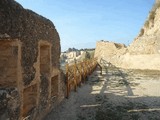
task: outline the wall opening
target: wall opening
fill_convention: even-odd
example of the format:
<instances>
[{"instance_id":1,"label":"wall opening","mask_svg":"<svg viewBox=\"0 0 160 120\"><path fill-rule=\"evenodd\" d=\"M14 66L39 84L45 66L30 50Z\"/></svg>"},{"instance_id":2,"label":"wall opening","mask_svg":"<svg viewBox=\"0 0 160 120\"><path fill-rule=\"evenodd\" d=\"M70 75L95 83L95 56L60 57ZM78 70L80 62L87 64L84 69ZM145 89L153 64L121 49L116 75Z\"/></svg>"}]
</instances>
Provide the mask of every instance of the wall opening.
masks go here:
<instances>
[{"instance_id":1,"label":"wall opening","mask_svg":"<svg viewBox=\"0 0 160 120\"><path fill-rule=\"evenodd\" d=\"M51 83L51 97L57 97L58 95L58 75L57 75L53 77L52 76Z\"/></svg>"},{"instance_id":2,"label":"wall opening","mask_svg":"<svg viewBox=\"0 0 160 120\"><path fill-rule=\"evenodd\" d=\"M40 103L39 105L40 111L45 111L47 108L49 96L50 82L50 75L51 69L50 71L51 65L51 57L50 50L51 52L50 45L49 45L40 44L40 94L39 103Z\"/></svg>"},{"instance_id":3,"label":"wall opening","mask_svg":"<svg viewBox=\"0 0 160 120\"><path fill-rule=\"evenodd\" d=\"M17 86L17 82L16 82L18 78L17 77L18 61L18 46L13 46L12 42L4 41L0 41L0 87L15 87Z\"/></svg>"},{"instance_id":4,"label":"wall opening","mask_svg":"<svg viewBox=\"0 0 160 120\"><path fill-rule=\"evenodd\" d=\"M40 48L40 73L42 74L49 75L50 73L50 47L47 45L41 45Z\"/></svg>"},{"instance_id":5,"label":"wall opening","mask_svg":"<svg viewBox=\"0 0 160 120\"><path fill-rule=\"evenodd\" d=\"M36 103L37 97L37 85L35 85L37 84L33 85L29 87L24 89L23 94L23 117L26 117L31 114L34 109L36 108L36 105L37 101Z\"/></svg>"}]
</instances>

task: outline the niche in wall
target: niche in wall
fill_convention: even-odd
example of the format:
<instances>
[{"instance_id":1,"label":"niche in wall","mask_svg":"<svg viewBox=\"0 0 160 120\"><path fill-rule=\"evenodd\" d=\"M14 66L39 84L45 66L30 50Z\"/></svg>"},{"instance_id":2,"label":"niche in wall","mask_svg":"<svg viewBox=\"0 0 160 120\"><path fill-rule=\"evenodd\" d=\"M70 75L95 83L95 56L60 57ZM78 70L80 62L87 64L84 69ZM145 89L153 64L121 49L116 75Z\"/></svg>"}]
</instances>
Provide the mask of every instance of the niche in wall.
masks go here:
<instances>
[{"instance_id":1,"label":"niche in wall","mask_svg":"<svg viewBox=\"0 0 160 120\"><path fill-rule=\"evenodd\" d=\"M39 99L40 103L39 105L40 111L45 111L47 109L49 96L50 82L50 75L51 69L50 71L51 65L51 56L50 52L51 50L50 45L46 43L41 43L40 46L40 95Z\"/></svg>"},{"instance_id":2,"label":"niche in wall","mask_svg":"<svg viewBox=\"0 0 160 120\"><path fill-rule=\"evenodd\" d=\"M47 45L41 45L40 48L40 73L42 74L49 75L50 73L50 64L51 66L50 61L50 57L51 59L50 52L50 47Z\"/></svg>"},{"instance_id":3,"label":"niche in wall","mask_svg":"<svg viewBox=\"0 0 160 120\"><path fill-rule=\"evenodd\" d=\"M24 89L23 94L23 117L27 117L30 113L31 115L32 110L35 108L36 108L37 94L37 85L36 84L29 87Z\"/></svg>"},{"instance_id":4,"label":"niche in wall","mask_svg":"<svg viewBox=\"0 0 160 120\"><path fill-rule=\"evenodd\" d=\"M53 77L52 76L51 83L51 96L54 97L55 95L55 98L58 94L58 75L57 75Z\"/></svg>"},{"instance_id":5,"label":"niche in wall","mask_svg":"<svg viewBox=\"0 0 160 120\"><path fill-rule=\"evenodd\" d=\"M17 74L18 64L18 46L16 46L12 44L14 42L8 41L0 41L0 87L14 87L18 86L15 84L18 82L16 82L18 78Z\"/></svg>"}]
</instances>

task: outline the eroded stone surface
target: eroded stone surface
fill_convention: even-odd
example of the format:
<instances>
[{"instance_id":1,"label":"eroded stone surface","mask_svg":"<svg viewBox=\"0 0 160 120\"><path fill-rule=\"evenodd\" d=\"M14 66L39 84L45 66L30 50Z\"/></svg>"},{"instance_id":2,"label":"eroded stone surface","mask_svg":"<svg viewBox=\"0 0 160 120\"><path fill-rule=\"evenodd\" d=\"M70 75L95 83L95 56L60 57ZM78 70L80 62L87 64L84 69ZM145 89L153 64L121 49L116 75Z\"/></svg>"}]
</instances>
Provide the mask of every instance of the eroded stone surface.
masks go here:
<instances>
[{"instance_id":1,"label":"eroded stone surface","mask_svg":"<svg viewBox=\"0 0 160 120\"><path fill-rule=\"evenodd\" d=\"M51 21L33 12L34 11L24 9L20 4L13 0L1 0L0 3L0 65L0 94L0 111L0 119L22 120L23 119L31 120L40 119L62 100L64 96L64 90L60 89L56 90L57 99L52 99L51 95L52 87L58 88L51 84L51 77L58 76L56 85L63 87L63 81L60 80L59 62L60 52L60 40L59 35L55 27ZM12 92L12 87L15 90L13 90L17 92Z\"/></svg>"}]
</instances>

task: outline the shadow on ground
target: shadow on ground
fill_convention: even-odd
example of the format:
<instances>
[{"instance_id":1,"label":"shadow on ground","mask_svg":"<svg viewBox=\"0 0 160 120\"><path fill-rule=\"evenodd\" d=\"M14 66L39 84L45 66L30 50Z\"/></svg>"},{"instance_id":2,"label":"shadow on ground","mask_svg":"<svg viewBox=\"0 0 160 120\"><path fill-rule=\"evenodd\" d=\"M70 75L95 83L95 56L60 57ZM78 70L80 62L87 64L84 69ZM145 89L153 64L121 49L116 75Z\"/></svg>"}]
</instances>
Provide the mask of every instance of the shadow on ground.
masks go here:
<instances>
[{"instance_id":1,"label":"shadow on ground","mask_svg":"<svg viewBox=\"0 0 160 120\"><path fill-rule=\"evenodd\" d=\"M101 64L103 66L102 75L100 74L101 72L99 66L89 78L87 82L78 89L78 92L72 92L69 99L65 99L64 102L50 113L44 120L101 120L160 120L160 97L159 88L157 87L160 83L159 71L139 70L127 70L118 68L109 63L102 61ZM153 87L155 91L151 91ZM153 80L153 85L152 83Z\"/></svg>"}]
</instances>

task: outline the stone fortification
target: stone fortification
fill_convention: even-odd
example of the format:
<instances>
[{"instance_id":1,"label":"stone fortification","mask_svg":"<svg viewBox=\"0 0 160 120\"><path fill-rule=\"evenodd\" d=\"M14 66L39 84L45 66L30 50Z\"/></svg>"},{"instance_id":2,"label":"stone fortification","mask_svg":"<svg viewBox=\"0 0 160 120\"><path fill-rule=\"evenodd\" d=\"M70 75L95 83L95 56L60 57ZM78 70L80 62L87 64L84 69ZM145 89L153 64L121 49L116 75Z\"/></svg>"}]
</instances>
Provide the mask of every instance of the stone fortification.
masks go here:
<instances>
[{"instance_id":1,"label":"stone fortification","mask_svg":"<svg viewBox=\"0 0 160 120\"><path fill-rule=\"evenodd\" d=\"M21 119L33 120L40 119L47 113L57 104L61 101L64 96L63 91L63 81L61 81L61 73L59 69L60 45L60 39L55 27L51 21L33 12L34 11L24 9L22 6L13 0L1 0L0 3L0 119L3 120L9 119L12 120L23 120Z\"/></svg>"}]
</instances>

